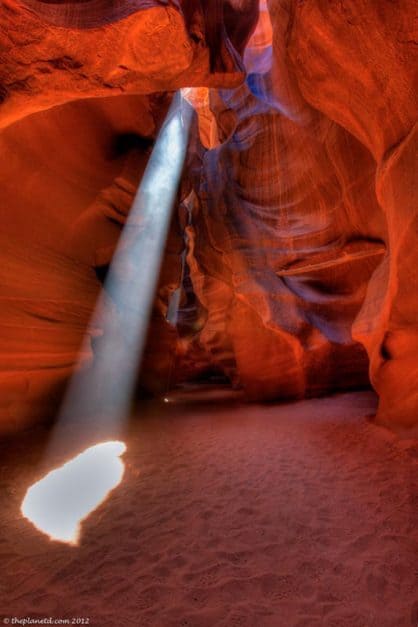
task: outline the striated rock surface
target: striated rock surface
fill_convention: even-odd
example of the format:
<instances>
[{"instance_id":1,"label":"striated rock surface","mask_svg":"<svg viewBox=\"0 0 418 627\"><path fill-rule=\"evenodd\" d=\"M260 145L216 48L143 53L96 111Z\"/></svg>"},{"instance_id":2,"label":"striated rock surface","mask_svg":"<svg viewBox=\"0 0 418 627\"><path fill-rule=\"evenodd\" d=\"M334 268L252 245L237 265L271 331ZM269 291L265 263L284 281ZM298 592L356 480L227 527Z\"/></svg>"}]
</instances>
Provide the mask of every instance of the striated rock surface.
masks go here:
<instances>
[{"instance_id":1,"label":"striated rock surface","mask_svg":"<svg viewBox=\"0 0 418 627\"><path fill-rule=\"evenodd\" d=\"M209 317L199 337L216 363L233 381L242 383L250 398L264 399L312 394L366 382L366 360L358 341L366 348L370 361L369 377L380 397L378 419L387 423L415 424L418 416L418 362L416 354L418 328L416 255L417 223L417 160L416 121L417 117L416 38L413 28L414 3L344 2L339 4L270 0L268 8L262 1L259 25L245 53L248 90L212 92L211 103L224 144L208 152L198 150L194 183L198 204L189 259L195 290ZM207 119L198 108L200 133Z\"/></svg>"},{"instance_id":2,"label":"striated rock surface","mask_svg":"<svg viewBox=\"0 0 418 627\"><path fill-rule=\"evenodd\" d=\"M208 312L207 322L200 334L200 340L222 370L236 382L241 382L250 399L269 399L322 394L343 387L357 387L368 383L367 360L364 350L352 339L351 329L365 296L369 279L385 253L384 225L373 187L374 161L354 138L323 116L310 112L312 121L302 126L254 96L244 87L233 92L221 92L213 106L234 112L238 122L230 137L220 146L203 153L202 166L196 168L194 184L199 206L193 225L193 245L189 255L192 281L198 298ZM361 216L362 210L370 215L364 221Z\"/></svg>"},{"instance_id":3,"label":"striated rock surface","mask_svg":"<svg viewBox=\"0 0 418 627\"><path fill-rule=\"evenodd\" d=\"M95 305L96 299L158 130L168 108L173 90L191 84L234 86L243 81L244 73L241 58L228 38L223 13L210 20L199 1L180 2L162 1L57 3L30 1L20 3L9 0L0 6L0 127L0 149L4 157L0 179L2 188L0 250L0 416L2 432L17 429L52 415L78 359L80 346ZM161 275L161 291L156 300L149 341L144 360L144 384L151 390L161 390L172 368L177 334L165 319L168 299L177 286L181 272L180 255L184 243L174 223ZM240 32L243 46L257 16L257 4L251 0L252 15ZM89 362L92 355L90 342L83 342L81 361ZM94 345L100 341L101 328L90 329ZM213 33L223 23L222 35L215 40Z\"/></svg>"},{"instance_id":4,"label":"striated rock surface","mask_svg":"<svg viewBox=\"0 0 418 627\"><path fill-rule=\"evenodd\" d=\"M418 364L416 349L418 341L417 268L418 263L417 238L418 201L417 186L418 146L416 128L418 116L418 91L417 6L412 0L405 0L395 3L390 2L346 0L339 5L312 0L302 3L270 2L274 11L285 4L291 15L291 27L288 34L288 46L292 67L303 95L309 103L356 136L371 153L376 161L376 195L385 217L387 229L386 243L388 253L372 278L364 305L354 325L353 333L366 347L369 355L371 380L380 397L378 418L385 423L399 422L406 426L416 423L418 416Z\"/></svg>"},{"instance_id":5,"label":"striated rock surface","mask_svg":"<svg viewBox=\"0 0 418 627\"><path fill-rule=\"evenodd\" d=\"M100 284L94 270L101 257L103 247L114 246L119 234L110 216L106 217L104 204L99 210L97 199L103 189L109 187L122 169L127 156L116 144L116 138L127 133L142 135L155 133L159 107L145 98L132 98L91 100L72 103L26 118L3 132L0 137L0 149L5 157L0 175L2 190L0 248L0 386L2 429L10 429L44 418L50 414L50 407L62 391L62 387L75 365L82 337L94 307ZM81 227L89 222L88 238ZM140 172L135 172L135 183L139 180Z\"/></svg>"},{"instance_id":6,"label":"striated rock surface","mask_svg":"<svg viewBox=\"0 0 418 627\"><path fill-rule=\"evenodd\" d=\"M170 91L194 85L235 86L241 83L244 77L244 68L237 52L228 38L222 10L214 17L196 0L186 0L182 3L172 0L137 0L133 2L105 2L101 0L73 3L5 0L0 7L0 128L32 113L73 100L91 97L105 97L124 94L148 94L161 91ZM244 28L233 34L244 44L257 17L257 3L253 0L247 0L246 7L252 9L250 19L246 18ZM232 11L229 22L238 16ZM222 8L224 0L217 0L217 4Z\"/></svg>"},{"instance_id":7,"label":"striated rock surface","mask_svg":"<svg viewBox=\"0 0 418 627\"><path fill-rule=\"evenodd\" d=\"M0 9L0 148L2 155L0 219L0 430L13 430L46 418L52 412L77 361L78 351L119 236L173 91L181 87L197 111L187 162L161 274L141 377L141 386L158 394L178 382L212 374L222 375L254 401L311 396L372 384L379 395L379 421L410 426L418 420L417 219L417 60L413 0L325 2L321 0L151 0L62 2L5 0ZM97 328L83 348L85 363L91 360L103 329Z\"/></svg>"}]
</instances>

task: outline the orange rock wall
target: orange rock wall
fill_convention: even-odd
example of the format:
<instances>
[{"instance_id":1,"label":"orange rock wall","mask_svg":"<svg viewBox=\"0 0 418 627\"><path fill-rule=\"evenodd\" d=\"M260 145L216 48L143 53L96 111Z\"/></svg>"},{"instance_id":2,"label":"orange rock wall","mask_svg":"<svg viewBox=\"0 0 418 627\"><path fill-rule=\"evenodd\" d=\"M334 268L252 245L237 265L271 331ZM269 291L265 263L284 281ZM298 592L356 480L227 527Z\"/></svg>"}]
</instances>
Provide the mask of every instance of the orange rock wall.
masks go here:
<instances>
[{"instance_id":1,"label":"orange rock wall","mask_svg":"<svg viewBox=\"0 0 418 627\"><path fill-rule=\"evenodd\" d=\"M220 368L233 380L242 384L250 398L262 399L305 396L366 383L368 376L379 395L379 421L412 426L418 419L417 300L416 244L417 232L417 79L416 33L413 29L414 3L292 1L274 0L262 5L259 26L246 51L248 88L212 93L212 109L224 134L224 143L201 156L202 166L196 165L194 188L199 199L190 260L195 290L208 313L208 321L199 338ZM361 345L368 351L369 365Z\"/></svg>"},{"instance_id":2,"label":"orange rock wall","mask_svg":"<svg viewBox=\"0 0 418 627\"><path fill-rule=\"evenodd\" d=\"M74 4L6 1L0 8L0 114L2 165L1 178L0 291L0 431L12 431L49 417L57 407L65 384L78 361L80 347L101 286L101 275L110 261L155 138L169 106L172 92L179 87L198 84L234 87L244 79L243 64L224 32L215 49L210 48L211 27L200 3L193 0L182 3L148 0L126 3L91 2ZM170 292L174 290L179 276L181 241L174 228L169 240L161 280L161 295L157 300L145 362L152 374L145 382L150 389L159 390L167 372L167 346L171 349L177 336L162 314ZM89 343L84 343L82 361L89 362L92 355ZM223 57L214 69L210 66L213 55ZM101 328L89 330L93 336L101 334Z\"/></svg>"},{"instance_id":3,"label":"orange rock wall","mask_svg":"<svg viewBox=\"0 0 418 627\"><path fill-rule=\"evenodd\" d=\"M221 373L254 400L304 397L372 384L379 394L379 420L409 426L418 420L417 306L416 237L417 233L416 36L413 31L414 3L346 0L338 3L321 0L263 0L259 8L256 0L188 0L92 1L73 4L7 0L0 8L0 149L3 154L0 249L0 430L10 432L48 417L54 410L78 358L78 353L99 289L173 91L181 87L207 88L195 100L197 113L180 195L182 202L173 221L154 309L141 381L148 390L162 392L170 385L209 372ZM177 331L165 320L169 301L181 278L181 252L187 247L187 262ZM85 361L93 358L87 343Z\"/></svg>"},{"instance_id":4,"label":"orange rock wall","mask_svg":"<svg viewBox=\"0 0 418 627\"><path fill-rule=\"evenodd\" d=\"M376 162L375 175L376 196L385 216L387 231L386 241L387 253L384 260L372 277L364 304L353 328L354 336L362 342L369 352L371 380L380 397L378 417L385 422L399 422L409 426L418 420L418 363L417 359L418 333L417 217L418 203L417 181L418 159L416 126L418 106L417 6L412 0L392 2L346 0L338 6L317 0L303 3L287 3L292 19L288 40L289 59L303 95L310 104L350 132L369 150ZM273 11L283 2L270 2Z\"/></svg>"}]
</instances>

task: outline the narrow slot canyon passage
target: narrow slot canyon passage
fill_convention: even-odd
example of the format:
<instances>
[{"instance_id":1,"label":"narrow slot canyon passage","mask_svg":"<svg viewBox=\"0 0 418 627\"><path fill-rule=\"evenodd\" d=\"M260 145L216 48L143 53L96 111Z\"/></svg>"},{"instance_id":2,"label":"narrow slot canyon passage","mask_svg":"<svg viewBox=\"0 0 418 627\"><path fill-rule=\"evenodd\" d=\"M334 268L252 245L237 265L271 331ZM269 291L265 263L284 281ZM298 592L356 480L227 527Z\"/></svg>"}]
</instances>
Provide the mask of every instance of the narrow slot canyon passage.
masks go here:
<instances>
[{"instance_id":1,"label":"narrow slot canyon passage","mask_svg":"<svg viewBox=\"0 0 418 627\"><path fill-rule=\"evenodd\" d=\"M92 627L418 627L418 105L416 0L3 0L0 4L0 586L0 625L88 625Z\"/></svg>"},{"instance_id":2,"label":"narrow slot canyon passage","mask_svg":"<svg viewBox=\"0 0 418 627\"><path fill-rule=\"evenodd\" d=\"M150 402L141 409L141 420L132 420L127 439L125 479L106 502L84 522L78 547L51 541L23 518L17 520L15 514L40 458L48 433L43 429L2 446L1 488L2 494L0 556L3 575L1 612L7 615L7 607L19 607L19 616L90 617L91 625L162 626L292 626L297 627L342 626L411 627L418 611L416 578L418 539L416 523L418 452L416 440L401 440L366 419L375 409L375 394L367 391L280 405L246 405L227 390L200 387L174 393L169 403ZM78 443L79 435L75 429L70 438Z\"/></svg>"}]
</instances>

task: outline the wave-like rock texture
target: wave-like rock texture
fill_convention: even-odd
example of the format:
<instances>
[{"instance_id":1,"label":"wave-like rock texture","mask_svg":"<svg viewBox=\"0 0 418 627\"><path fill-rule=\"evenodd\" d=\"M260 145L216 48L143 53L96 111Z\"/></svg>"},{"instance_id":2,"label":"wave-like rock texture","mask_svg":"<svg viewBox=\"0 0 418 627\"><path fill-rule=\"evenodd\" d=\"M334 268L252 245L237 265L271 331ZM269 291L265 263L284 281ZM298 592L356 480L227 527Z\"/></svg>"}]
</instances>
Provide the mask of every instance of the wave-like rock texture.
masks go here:
<instances>
[{"instance_id":1,"label":"wave-like rock texture","mask_svg":"<svg viewBox=\"0 0 418 627\"><path fill-rule=\"evenodd\" d=\"M120 230L115 224L114 216L106 213L110 203L99 203L105 189L114 189L129 154L118 137L153 135L161 113L161 103L152 102L149 98L129 97L83 101L69 104L26 118L4 131L0 137L0 150L5 157L0 177L2 190L0 248L0 335L0 411L3 430L10 430L46 417L76 363L81 340L94 307L100 284L94 269L115 244ZM134 183L138 183L140 172L139 167L134 176ZM123 213L120 193L118 199L118 206ZM91 356L86 344L86 353L81 359Z\"/></svg>"},{"instance_id":2,"label":"wave-like rock texture","mask_svg":"<svg viewBox=\"0 0 418 627\"><path fill-rule=\"evenodd\" d=\"M211 103L223 144L209 151L198 149L193 182L199 208L194 223L189 261L195 290L209 317L199 338L222 370L235 381L241 382L250 398L262 399L319 394L341 387L357 386L367 382L365 348L370 361L370 379L380 397L378 420L388 423L415 424L418 414L418 365L416 357L418 334L416 253L417 217L416 66L416 38L412 30L413 3L346 2L329 4L316 0L303 2L270 0L270 25L264 4L258 28L246 52L248 86L234 91L212 91Z\"/></svg>"},{"instance_id":3,"label":"wave-like rock texture","mask_svg":"<svg viewBox=\"0 0 418 627\"><path fill-rule=\"evenodd\" d=\"M200 87L188 96L197 110L177 214L172 224L155 303L141 381L145 388L160 392L173 383L209 372L222 374L254 400L304 397L372 383L379 395L379 420L411 426L418 419L417 304L416 74L416 35L412 32L414 3L353 0L329 3L318 0L242 0L152 0L61 2L4 0L0 10L0 148L3 154L0 250L0 429L12 430L44 418L59 399L65 383L77 363L79 348L134 194L174 89ZM177 328L170 324L170 299L184 278ZM95 347L103 330L90 329ZM92 359L88 342L82 359ZM185 249L188 263L181 267Z\"/></svg>"},{"instance_id":4,"label":"wave-like rock texture","mask_svg":"<svg viewBox=\"0 0 418 627\"><path fill-rule=\"evenodd\" d=\"M0 419L2 432L16 430L51 415L77 363L89 363L102 331L99 320L97 328L90 328L91 339L80 346L95 306L97 296L160 126L166 114L174 89L195 84L231 87L243 82L244 70L239 51L244 47L258 14L257 2L250 0L231 13L208 15L200 1L136 0L132 2L48 2L7 0L0 6L0 148L4 156L0 179L2 188L0 250ZM190 364L170 375L178 335L165 319L169 297L178 285L181 269L182 236L175 222L169 237L144 360L142 384L152 390L160 390L190 368ZM236 31L231 26L245 8L247 17ZM227 33L242 43L237 52Z\"/></svg>"},{"instance_id":5,"label":"wave-like rock texture","mask_svg":"<svg viewBox=\"0 0 418 627\"><path fill-rule=\"evenodd\" d=\"M198 298L208 312L207 322L200 334L200 340L224 373L243 385L248 397L254 399L270 399L321 394L343 387L357 387L367 383L367 357L361 346L352 339L351 328L363 302L370 277L382 259L385 250L382 214L374 193L373 180L375 168L372 158L356 139L325 117L310 111L310 124L298 124L253 95L244 87L233 92L220 92L212 107L220 115L232 111L238 123L227 140L218 147L202 153L202 165L194 168L194 185L198 207L191 229L192 246L189 255L192 281Z\"/></svg>"},{"instance_id":6,"label":"wave-like rock texture","mask_svg":"<svg viewBox=\"0 0 418 627\"><path fill-rule=\"evenodd\" d=\"M222 9L225 0L216 0L215 4L221 7L214 17L196 0L173 1L165 0L137 0L133 2L105 2L99 0L77 3L43 2L35 0L19 3L14 0L6 0L0 6L0 128L32 113L73 100L91 97L105 97L124 94L148 94L197 85L207 85L229 87L240 85L244 77L244 66L227 33L228 25L232 35L244 45L257 18L257 4L255 0L248 0L245 4L248 14L241 29L232 29L232 25L243 12L239 9L224 17Z\"/></svg>"},{"instance_id":7,"label":"wave-like rock texture","mask_svg":"<svg viewBox=\"0 0 418 627\"><path fill-rule=\"evenodd\" d=\"M388 253L372 277L364 304L354 326L354 335L366 346L370 359L371 379L380 399L378 415L381 421L388 423L399 422L406 426L416 423L418 415L418 362L416 357L418 345L417 269L418 199L417 173L418 159L416 123L418 116L418 65L416 15L416 3L410 0L394 3L390 2L346 0L338 5L312 0L302 3L271 0L273 22L285 3L292 18L288 34L288 48L292 67L304 97L310 104L357 137L373 156L376 162L376 195L385 217L387 228L386 242Z\"/></svg>"}]
</instances>

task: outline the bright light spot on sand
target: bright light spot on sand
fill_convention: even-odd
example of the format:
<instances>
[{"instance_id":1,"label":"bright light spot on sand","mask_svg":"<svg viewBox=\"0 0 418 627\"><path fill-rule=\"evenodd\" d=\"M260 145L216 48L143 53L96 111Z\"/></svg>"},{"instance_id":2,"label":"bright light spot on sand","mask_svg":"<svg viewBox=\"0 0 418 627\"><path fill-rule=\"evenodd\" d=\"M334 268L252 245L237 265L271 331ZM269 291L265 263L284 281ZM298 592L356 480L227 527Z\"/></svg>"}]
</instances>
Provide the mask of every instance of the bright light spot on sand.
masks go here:
<instances>
[{"instance_id":1,"label":"bright light spot on sand","mask_svg":"<svg viewBox=\"0 0 418 627\"><path fill-rule=\"evenodd\" d=\"M29 488L22 503L21 510L23 516L30 520L39 530L48 535L51 539L69 543L74 545L78 543L81 522L103 502L108 495L121 481L124 471L124 464L119 458L126 450L126 446L123 442L115 441L109 441L90 447L73 459L57 469L50 472L42 479Z\"/></svg>"},{"instance_id":2,"label":"bright light spot on sand","mask_svg":"<svg viewBox=\"0 0 418 627\"><path fill-rule=\"evenodd\" d=\"M169 403L169 398L166 397L163 399L164 403Z\"/></svg>"}]
</instances>

